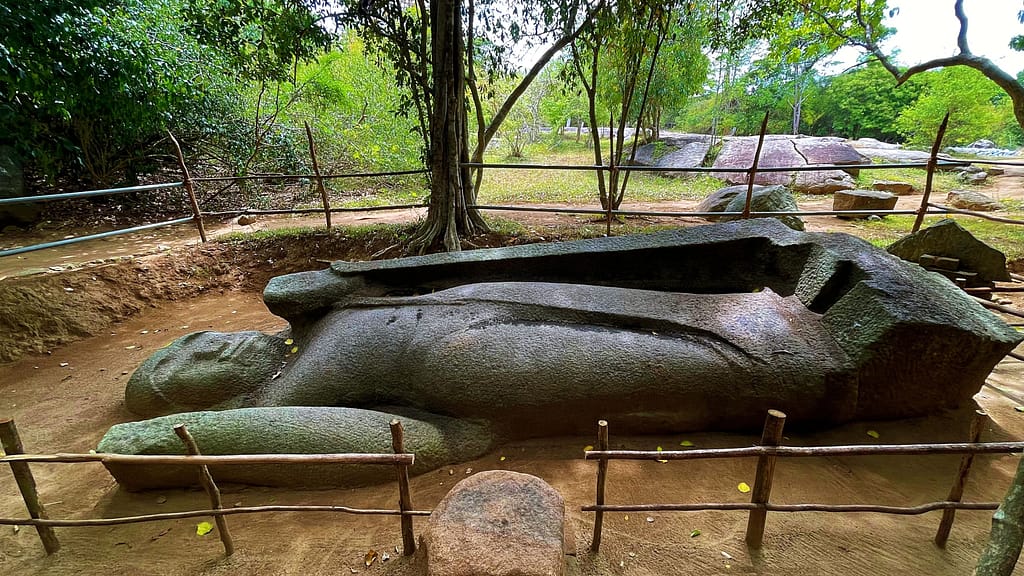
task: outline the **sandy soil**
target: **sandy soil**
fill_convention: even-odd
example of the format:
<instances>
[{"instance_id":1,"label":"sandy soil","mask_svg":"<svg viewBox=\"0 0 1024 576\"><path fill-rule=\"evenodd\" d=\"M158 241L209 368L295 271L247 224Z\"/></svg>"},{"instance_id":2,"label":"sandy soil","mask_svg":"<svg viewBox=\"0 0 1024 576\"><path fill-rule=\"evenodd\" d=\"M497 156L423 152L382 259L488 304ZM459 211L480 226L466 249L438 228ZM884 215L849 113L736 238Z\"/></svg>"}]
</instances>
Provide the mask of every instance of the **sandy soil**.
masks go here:
<instances>
[{"instance_id":1,"label":"sandy soil","mask_svg":"<svg viewBox=\"0 0 1024 576\"><path fill-rule=\"evenodd\" d=\"M586 436L505 444L485 457L412 478L414 506L429 510L467 473L503 468L538 475L565 496L570 534L578 554L570 559L570 573L591 575L816 574L870 575L899 573L944 575L969 574L988 536L990 512L960 512L945 551L931 542L940 513L909 517L872 514L770 514L762 552L750 553L744 545L745 512L607 514L601 554L588 554L593 515L579 510L593 500L596 464L582 460L582 449L595 438ZM200 329L275 331L285 326L263 306L253 279L287 271L288 253L270 259L265 253L238 262L233 254L217 253L205 264L224 273L191 286L179 286L190 273L181 260L162 256L174 265L165 274L153 276L139 270L158 268L153 259L136 259L128 271L110 263L56 276L84 283L66 285L83 293L94 275L114 267L108 301L131 301L122 313L131 319L88 331L95 335L0 365L0 417L15 419L30 452L87 452L112 424L133 419L123 406L123 390L129 374L153 351L179 335ZM0 574L272 575L373 573L412 576L424 573L422 554L408 560L395 553L401 541L397 519L382 517L313 514L266 514L229 517L238 552L226 559L215 534L196 536L196 519L109 527L56 529L64 550L46 558L33 529L0 527ZM944 499L960 461L958 456L789 459L778 464L773 499L778 502L913 504ZM746 501L736 485L753 482L754 460L671 462L612 462L608 490L608 503ZM121 491L99 464L34 465L34 472L51 518L109 517L207 507L206 496L199 491L177 490L132 494ZM960 441L966 437L970 409L915 420L853 424L826 431L788 430L786 443L799 445ZM1024 440L1024 414L1013 409L1024 404L1024 363L1008 358L997 367L976 400L993 418L982 440ZM342 504L365 507L392 507L398 495L395 484L349 490L299 491L225 486L226 505L291 504ZM971 501L1001 500L1019 460L1015 455L978 456L964 499ZM610 422L613 448L672 449L685 439L701 447L747 446L757 442L757 435L703 433L668 437L619 437ZM190 229L126 240L128 254L154 252L194 242ZM22 517L25 512L13 481L0 479L0 517ZM48 265L45 250L6 269L11 275ZM565 223L565 218L539 214L528 222L543 236L545 226ZM369 549L391 554L392 560L366 568L361 561ZM360 215L361 221L404 220L411 214ZM999 192L1021 195L1023 172ZM837 219L824 217L808 227L836 230ZM74 253L69 246L67 261L82 262L99 253ZM692 203L649 204L654 209L678 209ZM900 202L915 208L921 196L910 196ZM336 257L338 252L317 246L314 252ZM320 256L304 252L304 267ZM1015 306L1024 308L1024 294L1015 294ZM415 527L420 534L426 521L417 518ZM276 226L277 219L256 226Z\"/></svg>"}]
</instances>

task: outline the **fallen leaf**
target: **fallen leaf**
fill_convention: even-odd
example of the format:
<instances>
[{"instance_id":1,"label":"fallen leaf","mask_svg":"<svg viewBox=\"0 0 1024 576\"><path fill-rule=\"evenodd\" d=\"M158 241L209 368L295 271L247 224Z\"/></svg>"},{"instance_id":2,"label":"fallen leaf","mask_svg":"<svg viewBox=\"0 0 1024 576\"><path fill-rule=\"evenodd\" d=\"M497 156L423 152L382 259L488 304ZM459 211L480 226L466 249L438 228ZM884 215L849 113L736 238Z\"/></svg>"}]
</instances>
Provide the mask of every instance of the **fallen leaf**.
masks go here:
<instances>
[{"instance_id":1,"label":"fallen leaf","mask_svg":"<svg viewBox=\"0 0 1024 576\"><path fill-rule=\"evenodd\" d=\"M156 498L156 503L159 504L163 504L167 502L167 497L162 495Z\"/></svg>"},{"instance_id":2,"label":"fallen leaf","mask_svg":"<svg viewBox=\"0 0 1024 576\"><path fill-rule=\"evenodd\" d=\"M657 459L657 462L663 463L667 463L668 461L669 460L661 459ZM663 450L661 446L657 446L656 450L658 451L656 452L662 452Z\"/></svg>"},{"instance_id":3,"label":"fallen leaf","mask_svg":"<svg viewBox=\"0 0 1024 576\"><path fill-rule=\"evenodd\" d=\"M629 520L629 516L627 513L624 517L624 520L628 521Z\"/></svg>"},{"instance_id":4,"label":"fallen leaf","mask_svg":"<svg viewBox=\"0 0 1024 576\"><path fill-rule=\"evenodd\" d=\"M730 560L734 559L732 555L725 551L721 551L721 555L725 558Z\"/></svg>"},{"instance_id":5,"label":"fallen leaf","mask_svg":"<svg viewBox=\"0 0 1024 576\"><path fill-rule=\"evenodd\" d=\"M132 345L130 346L126 346L125 349L128 350L132 350L136 348L138 346Z\"/></svg>"},{"instance_id":6,"label":"fallen leaf","mask_svg":"<svg viewBox=\"0 0 1024 576\"><path fill-rule=\"evenodd\" d=\"M583 448L583 449L585 452L594 450L594 446L592 445L588 445Z\"/></svg>"},{"instance_id":7,"label":"fallen leaf","mask_svg":"<svg viewBox=\"0 0 1024 576\"><path fill-rule=\"evenodd\" d=\"M385 552L381 554L381 562L386 562L390 560L390 555L386 552Z\"/></svg>"},{"instance_id":8,"label":"fallen leaf","mask_svg":"<svg viewBox=\"0 0 1024 576\"><path fill-rule=\"evenodd\" d=\"M465 473L467 475L468 475L472 474L473 470L472 468L466 468Z\"/></svg>"},{"instance_id":9,"label":"fallen leaf","mask_svg":"<svg viewBox=\"0 0 1024 576\"><path fill-rule=\"evenodd\" d=\"M294 340L290 338L284 341L285 344L290 346L291 345L294 343Z\"/></svg>"},{"instance_id":10,"label":"fallen leaf","mask_svg":"<svg viewBox=\"0 0 1024 576\"><path fill-rule=\"evenodd\" d=\"M69 366L69 363L65 362L63 362L58 365L61 367L65 367Z\"/></svg>"},{"instance_id":11,"label":"fallen leaf","mask_svg":"<svg viewBox=\"0 0 1024 576\"><path fill-rule=\"evenodd\" d=\"M648 516L647 518L646 516L646 521L649 523L653 523L655 519L652 517Z\"/></svg>"},{"instance_id":12,"label":"fallen leaf","mask_svg":"<svg viewBox=\"0 0 1024 576\"><path fill-rule=\"evenodd\" d=\"M692 441L686 440L684 440L680 442L680 446L685 447L694 447L695 445Z\"/></svg>"},{"instance_id":13,"label":"fallen leaf","mask_svg":"<svg viewBox=\"0 0 1024 576\"><path fill-rule=\"evenodd\" d=\"M628 555L630 558L634 558L636 557L636 553L634 552L629 552Z\"/></svg>"},{"instance_id":14,"label":"fallen leaf","mask_svg":"<svg viewBox=\"0 0 1024 576\"><path fill-rule=\"evenodd\" d=\"M690 536L692 539L701 535L701 530L697 529L691 531Z\"/></svg>"},{"instance_id":15,"label":"fallen leaf","mask_svg":"<svg viewBox=\"0 0 1024 576\"><path fill-rule=\"evenodd\" d=\"M877 431L873 430L867 430L867 435L871 437L876 439L880 438L880 435Z\"/></svg>"},{"instance_id":16,"label":"fallen leaf","mask_svg":"<svg viewBox=\"0 0 1024 576\"><path fill-rule=\"evenodd\" d=\"M299 350L300 349L296 346L291 348L290 352L293 354L297 353Z\"/></svg>"},{"instance_id":17,"label":"fallen leaf","mask_svg":"<svg viewBox=\"0 0 1024 576\"><path fill-rule=\"evenodd\" d=\"M371 549L365 554L364 559L364 566L369 567L378 559L378 554L375 550Z\"/></svg>"},{"instance_id":18,"label":"fallen leaf","mask_svg":"<svg viewBox=\"0 0 1024 576\"><path fill-rule=\"evenodd\" d=\"M506 457L505 456L501 456L499 459L499 461L506 461Z\"/></svg>"},{"instance_id":19,"label":"fallen leaf","mask_svg":"<svg viewBox=\"0 0 1024 576\"><path fill-rule=\"evenodd\" d=\"M746 483L744 482L740 482L737 487L738 490L742 493L749 493L751 490L750 486Z\"/></svg>"},{"instance_id":20,"label":"fallen leaf","mask_svg":"<svg viewBox=\"0 0 1024 576\"><path fill-rule=\"evenodd\" d=\"M1024 406L1015 406L1014 409L1015 411L1020 412L1024 412Z\"/></svg>"},{"instance_id":21,"label":"fallen leaf","mask_svg":"<svg viewBox=\"0 0 1024 576\"><path fill-rule=\"evenodd\" d=\"M619 563L619 567L621 568L625 566L625 562L624 561L620 561Z\"/></svg>"},{"instance_id":22,"label":"fallen leaf","mask_svg":"<svg viewBox=\"0 0 1024 576\"><path fill-rule=\"evenodd\" d=\"M209 533L213 530L213 524L204 521L197 524L196 531L196 535L203 536Z\"/></svg>"}]
</instances>

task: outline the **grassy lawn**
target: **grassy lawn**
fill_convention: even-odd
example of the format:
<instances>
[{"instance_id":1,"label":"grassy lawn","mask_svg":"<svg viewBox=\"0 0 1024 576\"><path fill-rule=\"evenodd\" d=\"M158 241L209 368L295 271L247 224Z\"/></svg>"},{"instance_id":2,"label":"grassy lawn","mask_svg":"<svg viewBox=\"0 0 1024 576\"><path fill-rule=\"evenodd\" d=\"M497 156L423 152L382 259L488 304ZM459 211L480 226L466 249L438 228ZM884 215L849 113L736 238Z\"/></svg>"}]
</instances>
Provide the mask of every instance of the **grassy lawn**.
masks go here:
<instances>
[{"instance_id":1,"label":"grassy lawn","mask_svg":"<svg viewBox=\"0 0 1024 576\"><path fill-rule=\"evenodd\" d=\"M535 203L598 204L597 175L593 172L544 170L504 169L487 169L478 199L483 204ZM704 175L675 178L649 173L631 173L625 201L673 201L683 199L698 200L724 185L720 180ZM498 163L594 165L593 152L585 138L577 143L572 136L553 141L550 137L526 147L524 158L509 158L503 148L492 148L485 156L485 163ZM602 150L607 156L608 140L602 142Z\"/></svg>"},{"instance_id":2,"label":"grassy lawn","mask_svg":"<svg viewBox=\"0 0 1024 576\"><path fill-rule=\"evenodd\" d=\"M1000 223L966 216L952 215L953 219L980 240L1003 252L1009 261L1024 258L1024 226ZM879 221L858 221L853 224L858 230L857 235L880 247L886 247L911 232L915 216L889 216ZM940 221L944 216L931 216L925 218L923 228Z\"/></svg>"},{"instance_id":3,"label":"grassy lawn","mask_svg":"<svg viewBox=\"0 0 1024 576\"><path fill-rule=\"evenodd\" d=\"M865 189L871 189L874 181L883 180L910 183L919 191L924 191L926 182L926 171L921 168L886 168L861 170L856 180L858 188ZM957 189L983 189L986 184L976 185L971 185L960 182L957 178L955 171L936 171L933 178L933 193L944 193ZM874 159L874 163L885 163L879 159Z\"/></svg>"}]
</instances>

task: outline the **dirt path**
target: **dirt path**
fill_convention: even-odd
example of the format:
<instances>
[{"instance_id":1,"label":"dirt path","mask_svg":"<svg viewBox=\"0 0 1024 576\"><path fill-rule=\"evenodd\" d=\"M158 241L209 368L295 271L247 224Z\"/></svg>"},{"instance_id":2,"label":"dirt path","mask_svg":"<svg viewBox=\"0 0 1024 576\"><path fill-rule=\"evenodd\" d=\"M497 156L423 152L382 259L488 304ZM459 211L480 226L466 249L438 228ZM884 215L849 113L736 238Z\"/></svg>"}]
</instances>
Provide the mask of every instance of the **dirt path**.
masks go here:
<instances>
[{"instance_id":1,"label":"dirt path","mask_svg":"<svg viewBox=\"0 0 1024 576\"><path fill-rule=\"evenodd\" d=\"M829 515L807 513L770 515L763 552L750 556L742 542L746 515L738 512L607 514L601 555L586 554L593 517L578 510L593 498L595 465L581 459L581 450L594 439L580 436L509 444L482 458L414 478L411 491L417 508L431 508L468 471L507 468L541 476L563 494L579 555L577 573L590 575L819 574L868 575L905 573L939 575L968 574L988 535L989 513L961 511L945 552L930 543L940 514L906 517L865 514ZM401 539L394 519L360 516L279 514L230 517L238 554L225 560L215 535L196 536L196 520L95 528L57 529L64 547L57 556L45 558L33 529L0 528L0 573L41 575L114 574L181 576L244 574L422 574L422 561L397 559L367 569L360 563L368 549L393 553ZM16 419L27 447L39 453L90 450L110 425L131 419L121 402L127 376L150 352L183 333L200 329L280 329L283 323L266 311L257 294L230 292L152 308L100 335L0 368L0 414ZM774 496L778 502L915 504L944 498L957 466L957 457L788 459L778 465ZM738 482L752 483L754 461L710 461L667 463L614 462L610 469L608 503L743 501L748 497L736 490ZM34 466L42 496L52 517L83 518L171 511L205 506L205 495L197 491L174 490L136 494L121 492L101 466L84 464ZM825 432L787 431L787 443L799 445L956 441L965 438L967 414L949 413L910 421L853 424ZM226 505L333 503L370 507L391 507L397 488L390 484L362 489L306 492L256 488L226 489ZM984 440L1024 439L1024 415L1014 410L1024 396L1024 363L1008 360L998 366L991 379L1003 392L984 389L977 399L994 418ZM1001 499L1017 463L1016 456L979 457L965 498L974 501ZM702 447L746 446L758 441L755 435L701 433L677 437L618 437L611 422L612 447L652 449L656 446L676 447L684 438ZM13 481L0 480L0 516L22 516L23 512ZM866 435L868 429L879 431L879 441ZM421 533L425 521L416 519L416 530Z\"/></svg>"}]
</instances>

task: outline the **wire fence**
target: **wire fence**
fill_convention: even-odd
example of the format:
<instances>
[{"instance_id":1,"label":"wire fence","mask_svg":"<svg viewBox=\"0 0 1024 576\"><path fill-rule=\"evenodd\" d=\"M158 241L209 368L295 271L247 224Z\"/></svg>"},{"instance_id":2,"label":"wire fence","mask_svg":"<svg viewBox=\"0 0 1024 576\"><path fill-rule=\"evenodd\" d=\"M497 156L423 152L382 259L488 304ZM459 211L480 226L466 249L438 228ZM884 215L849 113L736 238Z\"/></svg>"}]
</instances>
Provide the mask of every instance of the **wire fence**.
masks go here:
<instances>
[{"instance_id":1,"label":"wire fence","mask_svg":"<svg viewBox=\"0 0 1024 576\"><path fill-rule=\"evenodd\" d=\"M598 553L601 544L604 512L634 512L749 511L745 542L752 548L762 547L767 512L818 512L843 513L866 512L899 515L916 515L939 510L944 511L934 541L938 547L944 547L951 531L956 510L997 510L999 502L980 502L966 503L961 501L975 454L1000 454L1024 452L1024 442L979 443L980 435L988 421L987 413L977 410L970 426L969 442L964 443L829 446L802 447L781 445L786 414L769 409L759 446L738 448L700 449L681 451L661 451L609 450L608 422L602 420L598 424L598 449L585 451L585 460L598 460L595 504L581 507L582 512L595 512L591 550ZM814 457L882 455L932 455L937 454L963 454L955 480L945 500L912 506L897 506L866 504L778 504L770 502L776 462L779 457ZM708 502L677 504L659 503L629 504L606 504L606 489L609 461L625 459L664 462L670 461L743 457L758 457L750 502Z\"/></svg>"},{"instance_id":2,"label":"wire fence","mask_svg":"<svg viewBox=\"0 0 1024 576\"><path fill-rule=\"evenodd\" d=\"M14 420L0 420L0 442L6 455L0 458L0 463L9 463L30 518L0 518L0 525L35 526L47 555L60 550L60 544L53 527L95 527L213 516L226 556L234 553L233 539L225 517L230 515L277 512L326 512L365 515L400 516L404 555L412 555L416 548L412 516L430 516L430 511L414 510L411 500L408 469L415 463L415 455L404 450L404 430L399 420L390 421L393 454L357 453L317 454L262 454L202 455L196 442L184 424L174 425L174 431L184 445L187 455L129 455L102 453L38 455L26 453ZM128 465L192 465L197 467L199 481L210 499L210 508L206 509L99 519L50 519L39 497L29 463L49 463L72 464L89 462ZM369 509L335 505L278 505L223 508L219 489L209 470L208 465L250 465L255 464L293 465L320 464L393 465L396 469L399 492L399 509Z\"/></svg>"},{"instance_id":3,"label":"wire fence","mask_svg":"<svg viewBox=\"0 0 1024 576\"><path fill-rule=\"evenodd\" d=\"M853 217L896 215L916 215L912 233L919 230L926 215L958 214L1013 225L1024 225L1024 220L1015 219L947 206L931 201L934 173L940 169L963 168L974 164L1008 166L1024 166L1024 162L986 159L952 160L939 157L939 151L948 123L948 114L940 127L926 162L866 164L819 164L784 167L759 165L768 123L762 123L755 152L749 167L712 167L700 166L683 168L631 165L590 165L463 162L461 166L479 170L507 169L512 170L575 171L602 172L611 174L636 172L661 173L746 174L747 190L742 211L669 211L622 209L608 200L604 208L549 207L518 205L471 204L468 208L485 211L507 211L605 216L607 235L612 235L612 222L615 217L639 216L680 218L689 217L719 218L726 217L830 216ZM324 182L333 179L378 178L432 173L428 168L391 171L321 174L316 145L308 123L306 129L312 173L192 177L176 139L170 135L182 177L180 182L57 194L0 199L0 205L48 202L183 187L192 210L192 216L56 241L33 244L0 251L0 258L70 244L192 222L196 227L201 241L206 243L207 237L203 218L244 215L295 215L322 214L327 228L332 228L331 214L426 208L425 203L410 203L375 206L343 207L332 206ZM877 170L895 168L916 168L926 170L926 182L920 206L916 209L752 211L754 183L758 174L847 170ZM309 180L316 186L322 204L317 208L267 209L242 208L217 211L203 211L195 191L196 183L297 180Z\"/></svg>"}]
</instances>

